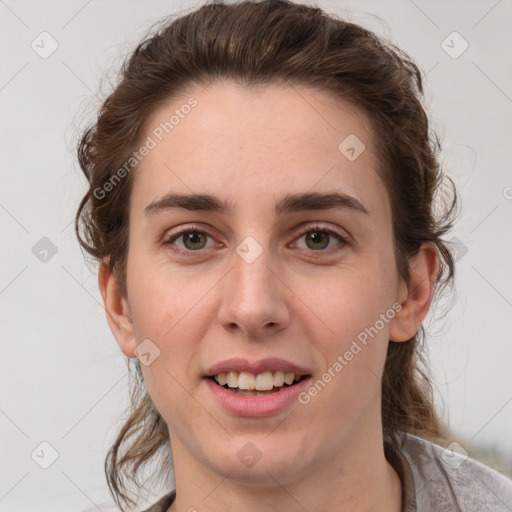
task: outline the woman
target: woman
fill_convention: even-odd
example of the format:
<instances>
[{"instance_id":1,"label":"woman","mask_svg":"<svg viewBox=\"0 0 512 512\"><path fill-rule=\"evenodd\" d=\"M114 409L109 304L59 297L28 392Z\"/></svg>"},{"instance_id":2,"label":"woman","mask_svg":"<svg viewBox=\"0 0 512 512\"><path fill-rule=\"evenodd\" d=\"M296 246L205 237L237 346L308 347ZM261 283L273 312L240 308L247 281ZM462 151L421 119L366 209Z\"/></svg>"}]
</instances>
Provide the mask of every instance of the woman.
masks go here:
<instances>
[{"instance_id":1,"label":"woman","mask_svg":"<svg viewBox=\"0 0 512 512\"><path fill-rule=\"evenodd\" d=\"M99 283L110 327L124 355L137 361L131 412L105 462L110 492L121 508L131 502L129 480L140 487L139 476L146 462L155 461L159 475L168 480L173 472L176 487L147 511L381 510L388 511L509 510L512 505L512 483L498 472L443 447L450 443L449 433L435 413L429 380L421 365L422 323L434 298L453 279L454 263L443 237L453 224L456 194L440 215L434 215L434 197L444 180L438 162L439 145L420 102L423 81L416 65L398 48L380 41L373 33L314 8L281 0L209 4L162 27L160 31L140 44L124 67L122 79L79 144L79 160L90 186L77 211L76 230L81 245L99 262Z\"/></svg>"}]
</instances>

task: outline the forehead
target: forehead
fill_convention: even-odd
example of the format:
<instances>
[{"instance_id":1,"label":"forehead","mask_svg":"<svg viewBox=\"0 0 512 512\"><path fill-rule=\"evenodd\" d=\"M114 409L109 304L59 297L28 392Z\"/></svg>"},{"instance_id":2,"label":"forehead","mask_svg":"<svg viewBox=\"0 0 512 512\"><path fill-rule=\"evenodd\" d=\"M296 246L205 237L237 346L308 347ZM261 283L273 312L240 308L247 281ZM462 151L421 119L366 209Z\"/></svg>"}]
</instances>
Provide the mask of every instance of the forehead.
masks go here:
<instances>
[{"instance_id":1,"label":"forehead","mask_svg":"<svg viewBox=\"0 0 512 512\"><path fill-rule=\"evenodd\" d=\"M377 171L377 163L369 118L359 109L327 92L304 86L267 86L255 90L225 82L174 97L154 111L147 121L140 142L153 146L135 168L131 207L135 214L141 213L148 204L171 191L213 194L234 203L260 210L265 202L273 203L285 193L315 191L338 190L375 205L385 191Z\"/></svg>"}]
</instances>

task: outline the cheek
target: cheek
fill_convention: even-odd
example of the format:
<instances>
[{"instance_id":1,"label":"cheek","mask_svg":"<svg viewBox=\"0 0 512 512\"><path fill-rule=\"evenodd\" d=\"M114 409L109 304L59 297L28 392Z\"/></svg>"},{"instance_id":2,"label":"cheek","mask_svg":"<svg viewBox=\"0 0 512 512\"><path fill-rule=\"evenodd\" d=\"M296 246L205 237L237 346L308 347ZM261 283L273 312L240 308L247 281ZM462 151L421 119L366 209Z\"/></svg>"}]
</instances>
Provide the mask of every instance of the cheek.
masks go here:
<instances>
[{"instance_id":1,"label":"cheek","mask_svg":"<svg viewBox=\"0 0 512 512\"><path fill-rule=\"evenodd\" d=\"M307 303L311 305L311 310L317 312L319 318L330 335L324 338L331 340L329 344L335 346L332 340L339 340L345 343L354 338L361 332L372 325L391 308L394 298L393 292L394 288L393 272L379 261L374 262L359 269L353 267L340 269L336 274L335 278L325 282L321 286L317 283L312 282L309 287L302 288L307 294Z\"/></svg>"},{"instance_id":2,"label":"cheek","mask_svg":"<svg viewBox=\"0 0 512 512\"><path fill-rule=\"evenodd\" d=\"M384 262L381 255L360 269L345 269L339 272L337 279L324 286L320 295L318 288L313 288L317 293L309 292L309 297L313 305L311 309L319 312L319 316L325 328L319 329L319 322L312 325L310 334L322 356L322 363L324 374L320 378L318 395L324 395L317 403L334 403L343 404L340 415L351 411L354 415L378 389L389 342L389 328L396 311L392 307L394 300L393 290L395 277L392 256Z\"/></svg>"},{"instance_id":3,"label":"cheek","mask_svg":"<svg viewBox=\"0 0 512 512\"><path fill-rule=\"evenodd\" d=\"M321 374L317 375L301 399L301 404L310 410L306 413L315 431L322 432L324 436L334 438L358 424L362 416L369 410L375 411L379 402L378 397L389 338L389 326L394 314L390 301L376 289L368 276L360 276L348 281L351 285L351 293L341 294L332 289L329 296L335 298L328 301L323 311L325 321L331 329L324 335L319 337L318 325L312 329L312 334L317 349L321 354Z\"/></svg>"},{"instance_id":4,"label":"cheek","mask_svg":"<svg viewBox=\"0 0 512 512\"><path fill-rule=\"evenodd\" d=\"M162 345L170 338L179 339L175 334L183 329L182 324L193 324L193 320L200 311L198 307L208 286L207 282L188 276L186 270L171 267L164 258L155 258L140 252L129 253L127 277L129 296L135 326L138 333L138 341L145 338L149 338Z\"/></svg>"},{"instance_id":5,"label":"cheek","mask_svg":"<svg viewBox=\"0 0 512 512\"><path fill-rule=\"evenodd\" d=\"M187 376L194 361L203 327L198 318L200 300L204 293L194 288L194 283L173 273L163 271L160 267L145 261L141 255L133 255L128 262L128 289L134 329L137 343L146 343L154 354L149 365L145 365L142 357L140 363L147 389L156 407L165 419L176 417L182 401L190 401L190 396L186 390L191 391Z\"/></svg>"},{"instance_id":6,"label":"cheek","mask_svg":"<svg viewBox=\"0 0 512 512\"><path fill-rule=\"evenodd\" d=\"M189 377L196 372L198 348L200 341L204 337L205 321L200 319L201 307L204 291L200 289L189 279L172 274L142 266L132 273L133 295L129 301L135 305L132 309L135 330L138 342L149 338L158 348L158 356L148 367L141 363L141 367L148 392L156 407L168 425L176 425L177 419L182 417L184 409L194 409L194 403L190 399L194 384Z\"/></svg>"}]
</instances>

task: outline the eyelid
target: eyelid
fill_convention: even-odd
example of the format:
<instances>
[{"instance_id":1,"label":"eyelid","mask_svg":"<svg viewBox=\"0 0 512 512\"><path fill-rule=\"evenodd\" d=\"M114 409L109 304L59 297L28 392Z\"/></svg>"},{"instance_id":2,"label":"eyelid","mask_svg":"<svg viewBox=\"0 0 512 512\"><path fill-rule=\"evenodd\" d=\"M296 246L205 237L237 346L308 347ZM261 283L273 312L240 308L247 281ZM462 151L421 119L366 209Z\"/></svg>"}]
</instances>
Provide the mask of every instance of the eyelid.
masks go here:
<instances>
[{"instance_id":1,"label":"eyelid","mask_svg":"<svg viewBox=\"0 0 512 512\"><path fill-rule=\"evenodd\" d=\"M303 236L308 233L315 230L328 232L336 235L343 241L348 244L350 243L351 239L350 235L347 232L329 224L325 224L319 221L307 222L298 227L296 231L294 237Z\"/></svg>"}]
</instances>

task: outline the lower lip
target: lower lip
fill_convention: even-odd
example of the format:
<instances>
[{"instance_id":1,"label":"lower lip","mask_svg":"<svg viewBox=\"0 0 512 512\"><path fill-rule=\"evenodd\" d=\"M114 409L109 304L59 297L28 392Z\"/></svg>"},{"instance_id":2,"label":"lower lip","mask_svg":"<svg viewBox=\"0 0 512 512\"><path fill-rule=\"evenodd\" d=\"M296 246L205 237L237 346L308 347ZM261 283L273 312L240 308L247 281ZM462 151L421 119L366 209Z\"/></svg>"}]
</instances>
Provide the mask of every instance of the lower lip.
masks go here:
<instances>
[{"instance_id":1,"label":"lower lip","mask_svg":"<svg viewBox=\"0 0 512 512\"><path fill-rule=\"evenodd\" d=\"M311 377L307 377L294 385L281 388L280 390L268 395L252 396L247 396L239 395L225 389L208 378L204 379L206 384L222 407L229 413L243 417L258 417L274 415L282 411L292 404L297 398L300 393L307 387Z\"/></svg>"}]
</instances>

